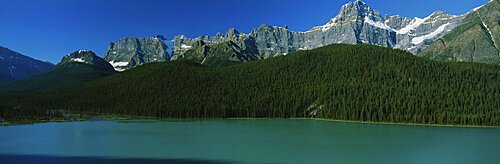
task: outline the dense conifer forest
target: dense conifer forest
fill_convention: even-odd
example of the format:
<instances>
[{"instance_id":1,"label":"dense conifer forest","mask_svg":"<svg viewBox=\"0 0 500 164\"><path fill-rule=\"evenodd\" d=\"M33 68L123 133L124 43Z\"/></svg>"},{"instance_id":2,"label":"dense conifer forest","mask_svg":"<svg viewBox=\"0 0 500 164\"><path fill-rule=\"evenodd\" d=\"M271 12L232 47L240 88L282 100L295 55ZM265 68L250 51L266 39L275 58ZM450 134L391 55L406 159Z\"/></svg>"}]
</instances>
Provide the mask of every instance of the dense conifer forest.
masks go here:
<instances>
[{"instance_id":1,"label":"dense conifer forest","mask_svg":"<svg viewBox=\"0 0 500 164\"><path fill-rule=\"evenodd\" d=\"M33 119L50 116L55 111L66 111L97 114L97 113L118 114L167 118L208 118L253 117L286 118L295 117L382 122L465 125L481 125L500 126L500 66L474 63L458 63L434 61L414 56L408 52L368 45L350 45L338 44L307 51L301 51L284 56L224 67L209 67L188 61L148 64L108 77L73 87L54 91L1 96L0 116L9 119Z\"/></svg>"}]
</instances>

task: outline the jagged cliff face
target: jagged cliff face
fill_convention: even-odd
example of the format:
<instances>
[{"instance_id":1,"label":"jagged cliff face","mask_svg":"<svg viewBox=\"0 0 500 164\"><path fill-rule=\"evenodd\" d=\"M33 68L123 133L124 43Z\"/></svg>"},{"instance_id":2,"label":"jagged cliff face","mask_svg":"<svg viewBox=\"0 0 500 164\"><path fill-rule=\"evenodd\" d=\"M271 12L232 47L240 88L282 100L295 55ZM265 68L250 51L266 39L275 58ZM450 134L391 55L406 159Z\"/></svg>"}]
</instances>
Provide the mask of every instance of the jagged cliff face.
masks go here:
<instances>
[{"instance_id":1,"label":"jagged cliff face","mask_svg":"<svg viewBox=\"0 0 500 164\"><path fill-rule=\"evenodd\" d=\"M460 24L465 15L459 16L451 15L441 11L436 12L425 18L409 18L398 16L394 16L382 15L362 1L356 0L341 7L340 13L324 25L315 27L308 31L304 32L295 32L291 31L286 27L279 27L263 25L247 34L238 33L235 29L230 29L225 35L219 34L213 37L203 36L196 38L188 38L184 36L178 36L174 38L174 48L173 59L175 59L192 48L192 44L200 40L209 45L232 41L246 51L252 53L260 58L265 58L283 55L296 51L310 49L336 43L359 44L370 44L407 50L416 54L429 45L438 38L441 37Z\"/></svg>"},{"instance_id":2,"label":"jagged cliff face","mask_svg":"<svg viewBox=\"0 0 500 164\"><path fill-rule=\"evenodd\" d=\"M170 61L170 55L168 51L168 47L163 36L156 36L149 38L127 38L120 40L115 43L111 43L106 54L104 58L107 61L118 71L123 71L127 69L135 67L146 63Z\"/></svg>"},{"instance_id":3,"label":"jagged cliff face","mask_svg":"<svg viewBox=\"0 0 500 164\"><path fill-rule=\"evenodd\" d=\"M218 67L222 66L226 66L236 64L247 61L257 60L258 57L248 53L235 43L231 41L229 41L217 44L208 45L202 41L196 41L188 51L179 56L178 56L177 60L189 60L197 62L204 65Z\"/></svg>"},{"instance_id":4,"label":"jagged cliff face","mask_svg":"<svg viewBox=\"0 0 500 164\"><path fill-rule=\"evenodd\" d=\"M500 20L500 0L492 0L487 4L474 10L463 20L462 24L443 37L439 39L426 49L417 55L432 59L448 61L457 61L476 62L492 64L500 64L500 28L499 24Z\"/></svg>"},{"instance_id":5,"label":"jagged cliff face","mask_svg":"<svg viewBox=\"0 0 500 164\"><path fill-rule=\"evenodd\" d=\"M112 65L105 60L98 56L92 51L86 50L79 50L74 52L63 57L62 61L57 65L63 65L69 63L83 63L94 66L94 67L99 68L102 70L108 70L112 73L114 69Z\"/></svg>"},{"instance_id":6,"label":"jagged cliff face","mask_svg":"<svg viewBox=\"0 0 500 164\"><path fill-rule=\"evenodd\" d=\"M311 44L305 46L316 47L316 45L326 45L336 43L361 44L371 44L389 47L393 47L396 43L396 33L387 25L383 23L384 19L378 11L374 10L361 1L357 1L346 4L342 7L339 14L327 23L326 25L315 27L307 32L308 35L313 35L312 39L316 41Z\"/></svg>"}]
</instances>

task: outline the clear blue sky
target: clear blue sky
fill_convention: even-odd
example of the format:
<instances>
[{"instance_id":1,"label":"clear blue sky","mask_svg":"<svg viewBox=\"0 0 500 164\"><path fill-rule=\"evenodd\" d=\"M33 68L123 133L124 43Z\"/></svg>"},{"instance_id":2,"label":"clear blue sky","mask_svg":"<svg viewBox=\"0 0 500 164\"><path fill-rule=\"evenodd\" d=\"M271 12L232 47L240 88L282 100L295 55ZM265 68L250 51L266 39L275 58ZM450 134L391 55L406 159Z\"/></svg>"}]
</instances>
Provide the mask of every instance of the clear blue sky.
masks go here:
<instances>
[{"instance_id":1,"label":"clear blue sky","mask_svg":"<svg viewBox=\"0 0 500 164\"><path fill-rule=\"evenodd\" d=\"M305 31L314 26L324 24L337 14L341 6L350 0L0 0L0 45L32 57L38 59L56 63L65 55L80 49L94 50L98 55L103 56L110 42L126 37L148 37L159 34L163 35L168 38L182 34L191 37L196 37L202 35L213 35L217 32L225 32L229 28L235 28L242 32L247 33L261 24L267 24L281 26L288 25L291 30L298 31ZM410 17L424 17L437 10L441 10L454 14L462 14L489 1L490 0L363 0L369 5L383 14L400 15Z\"/></svg>"}]
</instances>

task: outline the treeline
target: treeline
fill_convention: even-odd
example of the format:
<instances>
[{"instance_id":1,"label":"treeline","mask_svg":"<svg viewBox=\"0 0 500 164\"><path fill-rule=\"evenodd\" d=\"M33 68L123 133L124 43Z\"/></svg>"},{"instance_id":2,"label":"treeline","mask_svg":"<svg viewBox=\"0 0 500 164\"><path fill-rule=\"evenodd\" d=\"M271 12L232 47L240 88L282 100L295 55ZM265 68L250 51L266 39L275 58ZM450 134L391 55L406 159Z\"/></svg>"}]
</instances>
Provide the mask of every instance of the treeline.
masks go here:
<instances>
[{"instance_id":1,"label":"treeline","mask_svg":"<svg viewBox=\"0 0 500 164\"><path fill-rule=\"evenodd\" d=\"M470 63L450 63L434 61L416 57L404 51L367 45L333 45L309 51L301 51L285 56L219 68L207 67L188 61L177 61L166 63L149 64L106 78L72 88L50 92L4 96L0 98L3 105L9 106L4 115L6 119L38 116L43 117L49 110L63 110L86 113L106 113L169 118L215 118L238 117L307 117L364 121L466 125L500 125L500 66Z\"/></svg>"}]
</instances>

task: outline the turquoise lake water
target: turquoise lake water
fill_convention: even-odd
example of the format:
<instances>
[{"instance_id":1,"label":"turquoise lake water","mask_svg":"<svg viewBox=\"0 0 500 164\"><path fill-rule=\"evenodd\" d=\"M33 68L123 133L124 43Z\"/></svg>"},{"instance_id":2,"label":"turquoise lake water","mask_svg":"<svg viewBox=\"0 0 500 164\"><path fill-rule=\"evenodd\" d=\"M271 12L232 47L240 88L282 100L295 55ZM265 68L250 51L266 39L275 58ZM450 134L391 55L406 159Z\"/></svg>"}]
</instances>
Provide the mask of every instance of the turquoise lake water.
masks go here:
<instances>
[{"instance_id":1,"label":"turquoise lake water","mask_svg":"<svg viewBox=\"0 0 500 164\"><path fill-rule=\"evenodd\" d=\"M496 164L500 163L500 129L384 125L333 122L310 120L268 119L264 120L159 120L74 122L60 123L45 123L30 125L0 126L0 163L23 162L27 163L48 161L55 163L65 163L79 161L97 163L214 163L413 163L417 164L444 163L461 163Z\"/></svg>"}]
</instances>

